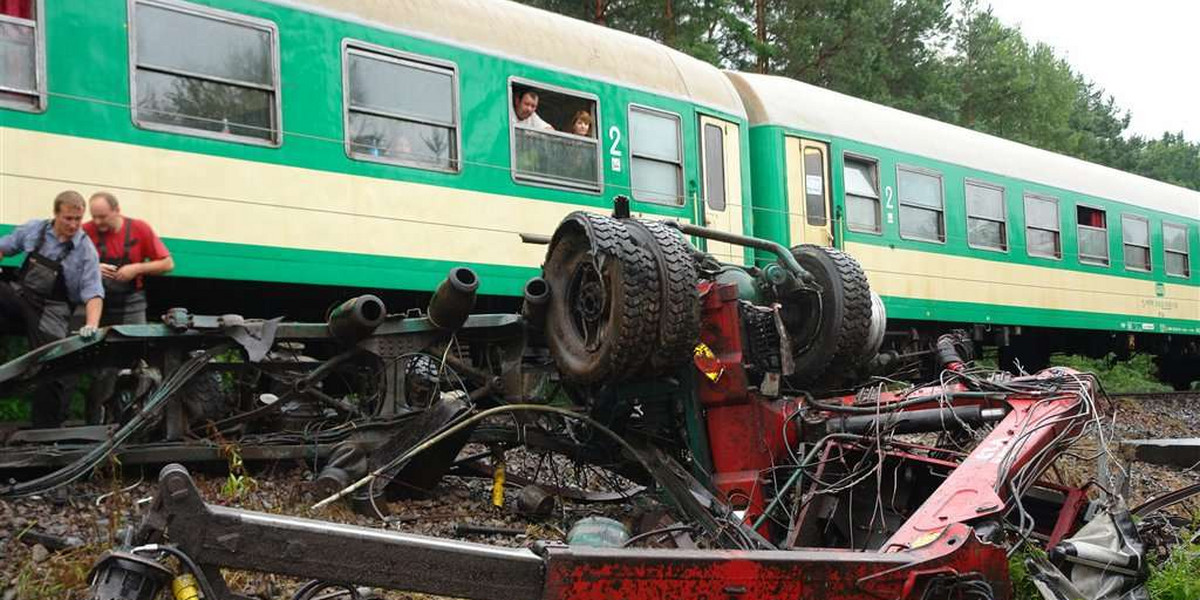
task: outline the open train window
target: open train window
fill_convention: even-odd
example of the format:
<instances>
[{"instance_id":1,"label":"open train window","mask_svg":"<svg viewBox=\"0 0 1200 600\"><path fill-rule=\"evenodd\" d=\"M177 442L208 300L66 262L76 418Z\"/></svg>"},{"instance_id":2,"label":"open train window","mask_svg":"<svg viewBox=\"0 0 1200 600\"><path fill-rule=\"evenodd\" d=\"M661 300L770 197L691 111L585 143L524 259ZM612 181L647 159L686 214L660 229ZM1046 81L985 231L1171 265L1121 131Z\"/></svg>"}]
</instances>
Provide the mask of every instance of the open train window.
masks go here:
<instances>
[{"instance_id":1,"label":"open train window","mask_svg":"<svg viewBox=\"0 0 1200 600\"><path fill-rule=\"evenodd\" d=\"M135 17L131 28L133 119L139 127L236 141L278 146L281 141L279 57L277 29L273 22L174 0L135 0Z\"/></svg>"},{"instance_id":2,"label":"open train window","mask_svg":"<svg viewBox=\"0 0 1200 600\"><path fill-rule=\"evenodd\" d=\"M39 112L44 109L46 96L45 81L43 34L41 0L0 0L0 106Z\"/></svg>"},{"instance_id":3,"label":"open train window","mask_svg":"<svg viewBox=\"0 0 1200 600\"><path fill-rule=\"evenodd\" d=\"M344 47L345 89L345 139L347 154L352 158L434 170L457 171L459 151L457 88L457 73L454 64L354 42Z\"/></svg>"},{"instance_id":4,"label":"open train window","mask_svg":"<svg viewBox=\"0 0 1200 600\"><path fill-rule=\"evenodd\" d=\"M1033 194L1025 194L1024 199L1027 253L1031 256L1058 259L1062 258L1060 218L1057 199L1050 197Z\"/></svg>"},{"instance_id":5,"label":"open train window","mask_svg":"<svg viewBox=\"0 0 1200 600\"><path fill-rule=\"evenodd\" d=\"M1004 188L986 183L967 180L965 184L965 193L967 213L967 233L968 245L973 248L1007 251L1007 232Z\"/></svg>"},{"instance_id":6,"label":"open train window","mask_svg":"<svg viewBox=\"0 0 1200 600\"><path fill-rule=\"evenodd\" d=\"M1106 212L1100 209L1078 204L1077 209L1077 227L1079 260L1083 263L1105 266L1109 265L1108 234Z\"/></svg>"},{"instance_id":7,"label":"open train window","mask_svg":"<svg viewBox=\"0 0 1200 600\"><path fill-rule=\"evenodd\" d=\"M1132 215L1122 215L1122 234L1125 266L1126 270L1145 271L1150 271L1152 266L1150 252L1149 221L1143 217Z\"/></svg>"},{"instance_id":8,"label":"open train window","mask_svg":"<svg viewBox=\"0 0 1200 600\"><path fill-rule=\"evenodd\" d=\"M1190 251L1186 225L1163 223L1163 232L1166 275L1185 278L1190 276Z\"/></svg>"},{"instance_id":9,"label":"open train window","mask_svg":"<svg viewBox=\"0 0 1200 600\"><path fill-rule=\"evenodd\" d=\"M682 123L680 116L676 114L638 106L629 106L629 132L631 155L631 186L635 200L681 207L684 203L683 182ZM707 199L711 203L719 201L721 208L711 207L715 210L724 210L724 177L723 138L715 144L706 142L706 149L710 152L722 154L709 157L709 168L704 177L710 178L707 183L711 194L721 194ZM720 173L720 182L715 181ZM720 135L719 128L715 133Z\"/></svg>"},{"instance_id":10,"label":"open train window","mask_svg":"<svg viewBox=\"0 0 1200 600\"><path fill-rule=\"evenodd\" d=\"M846 155L844 159L844 191L846 211L846 225L852 231L874 233L880 233L880 201L877 162L869 158Z\"/></svg>"},{"instance_id":11,"label":"open train window","mask_svg":"<svg viewBox=\"0 0 1200 600\"><path fill-rule=\"evenodd\" d=\"M897 170L897 193L899 201L899 216L901 237L909 239L937 242L945 242L945 235L942 182L941 175L935 172L910 167L900 166Z\"/></svg>"},{"instance_id":12,"label":"open train window","mask_svg":"<svg viewBox=\"0 0 1200 600\"><path fill-rule=\"evenodd\" d=\"M597 139L599 107L595 96L511 78L509 86L509 109L511 130L513 175L515 180L532 184L595 192L601 191L600 147Z\"/></svg>"}]
</instances>

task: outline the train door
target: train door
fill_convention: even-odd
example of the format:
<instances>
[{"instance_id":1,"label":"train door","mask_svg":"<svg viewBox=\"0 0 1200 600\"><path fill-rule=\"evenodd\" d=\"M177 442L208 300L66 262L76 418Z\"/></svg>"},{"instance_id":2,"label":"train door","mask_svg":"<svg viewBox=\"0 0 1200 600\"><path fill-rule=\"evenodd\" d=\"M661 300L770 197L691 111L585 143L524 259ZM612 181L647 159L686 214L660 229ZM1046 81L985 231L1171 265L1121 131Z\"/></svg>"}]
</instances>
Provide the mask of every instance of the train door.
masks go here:
<instances>
[{"instance_id":1,"label":"train door","mask_svg":"<svg viewBox=\"0 0 1200 600\"><path fill-rule=\"evenodd\" d=\"M788 137L786 145L786 169L788 185L788 203L790 243L794 245L804 243L825 246L833 246L832 210L830 185L828 145L824 142Z\"/></svg>"},{"instance_id":2,"label":"train door","mask_svg":"<svg viewBox=\"0 0 1200 600\"><path fill-rule=\"evenodd\" d=\"M702 178L702 199L696 204L703 226L741 235L743 231L743 203L741 196L740 130L737 124L705 115L699 117L700 137L700 159ZM744 247L707 239L707 251L722 262L745 264Z\"/></svg>"}]
</instances>

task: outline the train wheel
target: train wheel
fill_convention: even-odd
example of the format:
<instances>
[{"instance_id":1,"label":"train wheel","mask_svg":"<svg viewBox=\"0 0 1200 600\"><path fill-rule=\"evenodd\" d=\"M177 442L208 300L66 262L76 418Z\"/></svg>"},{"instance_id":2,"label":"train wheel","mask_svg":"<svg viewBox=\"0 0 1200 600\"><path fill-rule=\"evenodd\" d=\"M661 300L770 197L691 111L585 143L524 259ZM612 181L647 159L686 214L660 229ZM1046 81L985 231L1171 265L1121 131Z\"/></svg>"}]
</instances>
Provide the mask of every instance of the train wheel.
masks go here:
<instances>
[{"instance_id":1,"label":"train wheel","mask_svg":"<svg viewBox=\"0 0 1200 600\"><path fill-rule=\"evenodd\" d=\"M633 235L645 242L654 256L659 275L659 291L660 319L658 325L657 345L650 357L650 373L655 374L667 372L689 360L699 339L700 321L700 304L697 286L698 278L692 247L679 231L659 221L631 219L623 221Z\"/></svg>"},{"instance_id":2,"label":"train wheel","mask_svg":"<svg viewBox=\"0 0 1200 600\"><path fill-rule=\"evenodd\" d=\"M793 338L796 345L794 384L803 387L837 387L846 377L855 373L862 364L866 349L871 343L872 299L868 281L860 265L850 255L832 248L810 245L800 245L791 250L802 267L812 274L821 289L820 299L809 300L812 304L793 308L790 320Z\"/></svg>"},{"instance_id":3,"label":"train wheel","mask_svg":"<svg viewBox=\"0 0 1200 600\"><path fill-rule=\"evenodd\" d=\"M609 217L576 211L560 224L551 241L543 271L552 291L546 318L546 336L551 355L564 379L583 384L628 380L638 373L657 340L659 304L658 274L652 252L631 235L622 222Z\"/></svg>"}]
</instances>

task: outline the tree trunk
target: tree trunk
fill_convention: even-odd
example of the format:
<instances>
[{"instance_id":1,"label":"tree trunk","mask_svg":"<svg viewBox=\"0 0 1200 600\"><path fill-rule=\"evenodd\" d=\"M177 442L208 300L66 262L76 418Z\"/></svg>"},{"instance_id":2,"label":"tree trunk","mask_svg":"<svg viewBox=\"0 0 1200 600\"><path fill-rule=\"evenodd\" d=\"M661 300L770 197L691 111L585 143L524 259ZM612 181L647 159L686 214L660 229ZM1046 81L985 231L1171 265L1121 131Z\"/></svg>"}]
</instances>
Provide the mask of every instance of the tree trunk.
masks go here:
<instances>
[{"instance_id":1,"label":"tree trunk","mask_svg":"<svg viewBox=\"0 0 1200 600\"><path fill-rule=\"evenodd\" d=\"M594 0L593 22L599 25L605 26L607 25L606 18L606 13L608 5L608 0Z\"/></svg>"},{"instance_id":2,"label":"tree trunk","mask_svg":"<svg viewBox=\"0 0 1200 600\"><path fill-rule=\"evenodd\" d=\"M767 37L766 30L766 0L755 0L755 8L757 51L756 69L758 73L764 74L768 72L769 65L766 41Z\"/></svg>"},{"instance_id":3,"label":"tree trunk","mask_svg":"<svg viewBox=\"0 0 1200 600\"><path fill-rule=\"evenodd\" d=\"M675 17L673 9L673 0L665 0L665 25L663 35L664 43L668 46L675 47Z\"/></svg>"}]
</instances>

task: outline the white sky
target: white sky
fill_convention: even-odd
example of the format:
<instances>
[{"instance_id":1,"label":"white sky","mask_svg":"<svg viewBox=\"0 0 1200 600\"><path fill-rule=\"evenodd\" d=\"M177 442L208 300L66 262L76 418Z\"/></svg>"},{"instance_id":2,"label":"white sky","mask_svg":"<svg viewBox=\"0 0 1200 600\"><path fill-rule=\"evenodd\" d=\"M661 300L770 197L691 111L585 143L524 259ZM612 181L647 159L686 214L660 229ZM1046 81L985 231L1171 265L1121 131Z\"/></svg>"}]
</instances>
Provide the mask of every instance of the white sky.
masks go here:
<instances>
[{"instance_id":1,"label":"white sky","mask_svg":"<svg viewBox=\"0 0 1200 600\"><path fill-rule=\"evenodd\" d=\"M1200 0L981 0L982 5L990 4L995 15L1004 23L1020 27L1028 40L1048 43L1077 70L1115 97L1118 106L1131 112L1132 120L1127 132L1157 138L1165 131L1183 131L1188 140L1200 142Z\"/></svg>"}]
</instances>

